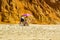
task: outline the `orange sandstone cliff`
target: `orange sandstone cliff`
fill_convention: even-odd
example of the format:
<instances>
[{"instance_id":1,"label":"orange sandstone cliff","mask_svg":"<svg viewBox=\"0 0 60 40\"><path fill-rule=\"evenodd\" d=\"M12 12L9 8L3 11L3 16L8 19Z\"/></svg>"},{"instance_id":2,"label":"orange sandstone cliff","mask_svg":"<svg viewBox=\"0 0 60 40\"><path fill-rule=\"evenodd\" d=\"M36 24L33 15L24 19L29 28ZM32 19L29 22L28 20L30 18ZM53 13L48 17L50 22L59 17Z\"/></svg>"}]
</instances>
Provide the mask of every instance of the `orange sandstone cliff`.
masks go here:
<instances>
[{"instance_id":1,"label":"orange sandstone cliff","mask_svg":"<svg viewBox=\"0 0 60 40\"><path fill-rule=\"evenodd\" d=\"M32 15L32 16L29 17L32 19L31 23L42 24L60 24L60 0L0 0L0 23L19 23L20 20L19 20L22 14L28 13Z\"/></svg>"}]
</instances>

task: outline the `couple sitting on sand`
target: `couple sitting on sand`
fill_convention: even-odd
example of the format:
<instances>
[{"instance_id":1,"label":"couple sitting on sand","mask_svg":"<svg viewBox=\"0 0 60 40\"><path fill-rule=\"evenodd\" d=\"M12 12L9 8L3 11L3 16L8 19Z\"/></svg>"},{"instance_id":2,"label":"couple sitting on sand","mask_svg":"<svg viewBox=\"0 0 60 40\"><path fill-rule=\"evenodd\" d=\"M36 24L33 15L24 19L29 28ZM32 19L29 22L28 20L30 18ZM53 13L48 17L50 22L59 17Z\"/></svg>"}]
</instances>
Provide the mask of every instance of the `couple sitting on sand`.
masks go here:
<instances>
[{"instance_id":1,"label":"couple sitting on sand","mask_svg":"<svg viewBox=\"0 0 60 40\"><path fill-rule=\"evenodd\" d=\"M29 25L28 20L28 16L21 16L20 21L21 24L25 26L28 26Z\"/></svg>"}]
</instances>

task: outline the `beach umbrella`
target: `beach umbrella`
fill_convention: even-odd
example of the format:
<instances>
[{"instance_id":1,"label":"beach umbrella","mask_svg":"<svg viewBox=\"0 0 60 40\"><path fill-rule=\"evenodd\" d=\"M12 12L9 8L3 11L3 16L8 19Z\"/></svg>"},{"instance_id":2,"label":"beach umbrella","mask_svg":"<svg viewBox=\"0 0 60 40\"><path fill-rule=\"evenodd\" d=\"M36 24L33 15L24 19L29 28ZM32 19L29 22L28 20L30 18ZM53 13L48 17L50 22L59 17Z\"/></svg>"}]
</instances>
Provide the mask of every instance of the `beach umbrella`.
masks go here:
<instances>
[{"instance_id":1,"label":"beach umbrella","mask_svg":"<svg viewBox=\"0 0 60 40\"><path fill-rule=\"evenodd\" d=\"M31 14L23 14L23 16L31 16Z\"/></svg>"}]
</instances>

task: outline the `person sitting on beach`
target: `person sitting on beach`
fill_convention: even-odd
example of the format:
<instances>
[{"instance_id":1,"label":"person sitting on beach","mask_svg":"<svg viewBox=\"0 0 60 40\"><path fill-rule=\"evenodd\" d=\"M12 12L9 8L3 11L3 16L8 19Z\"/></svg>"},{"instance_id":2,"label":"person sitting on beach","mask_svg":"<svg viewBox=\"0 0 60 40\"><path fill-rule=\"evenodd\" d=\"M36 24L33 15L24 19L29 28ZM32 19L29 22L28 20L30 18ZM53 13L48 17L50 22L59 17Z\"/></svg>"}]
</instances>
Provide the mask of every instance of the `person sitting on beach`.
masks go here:
<instances>
[{"instance_id":1,"label":"person sitting on beach","mask_svg":"<svg viewBox=\"0 0 60 40\"><path fill-rule=\"evenodd\" d=\"M26 16L24 21L24 25L26 26L30 25L29 24L28 21L29 23L28 16Z\"/></svg>"},{"instance_id":2,"label":"person sitting on beach","mask_svg":"<svg viewBox=\"0 0 60 40\"><path fill-rule=\"evenodd\" d=\"M20 21L20 23L24 25L24 16L21 16Z\"/></svg>"}]
</instances>

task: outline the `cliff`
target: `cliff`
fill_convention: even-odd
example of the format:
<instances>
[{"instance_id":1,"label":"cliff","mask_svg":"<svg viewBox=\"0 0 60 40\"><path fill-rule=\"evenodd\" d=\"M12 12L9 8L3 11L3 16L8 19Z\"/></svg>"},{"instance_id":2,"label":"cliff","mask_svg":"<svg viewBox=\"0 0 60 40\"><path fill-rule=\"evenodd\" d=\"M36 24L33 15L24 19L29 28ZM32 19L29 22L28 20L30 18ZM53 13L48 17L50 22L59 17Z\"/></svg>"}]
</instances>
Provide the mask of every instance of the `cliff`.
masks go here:
<instances>
[{"instance_id":1,"label":"cliff","mask_svg":"<svg viewBox=\"0 0 60 40\"><path fill-rule=\"evenodd\" d=\"M30 22L32 23L43 24L60 24L60 0L0 0L0 23L19 23L19 20L22 14L29 13L33 16L29 17L34 20Z\"/></svg>"}]
</instances>

